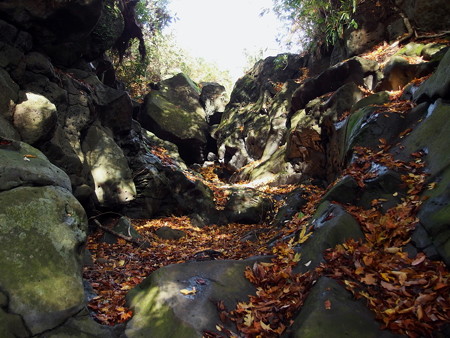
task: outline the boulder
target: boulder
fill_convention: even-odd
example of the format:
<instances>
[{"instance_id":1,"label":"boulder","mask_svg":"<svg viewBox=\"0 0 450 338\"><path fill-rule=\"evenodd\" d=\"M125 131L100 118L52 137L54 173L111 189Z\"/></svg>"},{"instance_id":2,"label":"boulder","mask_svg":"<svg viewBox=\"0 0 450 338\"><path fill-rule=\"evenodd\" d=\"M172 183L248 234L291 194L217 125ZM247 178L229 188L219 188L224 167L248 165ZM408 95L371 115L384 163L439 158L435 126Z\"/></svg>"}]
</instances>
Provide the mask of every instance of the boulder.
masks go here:
<instances>
[{"instance_id":1,"label":"boulder","mask_svg":"<svg viewBox=\"0 0 450 338\"><path fill-rule=\"evenodd\" d=\"M16 141L6 141L6 144L0 146L0 191L12 189L21 186L59 186L71 192L71 185L70 180L66 173L54 165L50 163L46 157L40 151L25 143Z\"/></svg>"},{"instance_id":2,"label":"boulder","mask_svg":"<svg viewBox=\"0 0 450 338\"><path fill-rule=\"evenodd\" d=\"M19 90L19 86L14 82L8 72L0 68L0 115L8 119L11 119L11 109L14 105L14 104L18 99Z\"/></svg>"},{"instance_id":3,"label":"boulder","mask_svg":"<svg viewBox=\"0 0 450 338\"><path fill-rule=\"evenodd\" d=\"M350 239L358 240L365 238L362 232L359 223L339 205L325 201L320 204L312 218L311 223L314 228L312 235L306 242L297 249L301 254L301 258L294 270L297 274L299 272L303 273L318 266L323 260L323 253L326 249L335 247L336 245L341 244Z\"/></svg>"},{"instance_id":4,"label":"boulder","mask_svg":"<svg viewBox=\"0 0 450 338\"><path fill-rule=\"evenodd\" d=\"M5 138L13 140L20 141L20 135L10 122L0 115L0 138Z\"/></svg>"},{"instance_id":5,"label":"boulder","mask_svg":"<svg viewBox=\"0 0 450 338\"><path fill-rule=\"evenodd\" d=\"M2 245L0 249L0 289L5 291L8 295L7 311L21 316L28 330L35 335L54 328L66 321L69 317L79 312L84 306L84 296L81 270L82 246L86 238L87 220L84 210L72 195L64 188L52 186L43 187L19 187L0 193L0 238Z\"/></svg>"},{"instance_id":6,"label":"boulder","mask_svg":"<svg viewBox=\"0 0 450 338\"><path fill-rule=\"evenodd\" d=\"M126 136L122 136L119 143L125 155L134 174L134 180L137 194L135 199L124 208L125 214L130 217L139 218L149 218L157 216L164 216L197 213L209 220L211 215L215 213L215 207L212 193L208 187L199 181L187 177L184 171L186 167L178 154L177 147L171 143L160 139L153 134L142 129L138 123L134 122L132 131Z\"/></svg>"},{"instance_id":7,"label":"boulder","mask_svg":"<svg viewBox=\"0 0 450 338\"><path fill-rule=\"evenodd\" d=\"M231 309L235 307L238 301L245 301L248 295L255 293L255 288L244 276L245 267L254 263L269 260L259 257L240 261L222 260L191 262L166 266L155 271L138 286L131 290L127 296L127 303L134 312L133 318L129 321L125 332L126 336L131 338L138 337L202 337L204 330L217 332L216 324L221 323L215 303L222 300L227 309Z\"/></svg>"},{"instance_id":8,"label":"boulder","mask_svg":"<svg viewBox=\"0 0 450 338\"><path fill-rule=\"evenodd\" d=\"M136 189L132 178L132 174L122 150L115 142L109 129L103 127L98 125L92 125L87 131L84 139L82 143L82 147L86 162L90 169L95 185L95 193L100 205L112 207L119 205L128 203L135 198L136 193Z\"/></svg>"},{"instance_id":9,"label":"boulder","mask_svg":"<svg viewBox=\"0 0 450 338\"><path fill-rule=\"evenodd\" d=\"M139 240L143 238L142 237L134 228L131 223L129 218L125 217L121 217L113 227L112 230L117 233L125 236L130 237L135 240ZM109 244L113 244L117 243L117 237L111 233L105 232L102 238L102 241L107 243Z\"/></svg>"},{"instance_id":10,"label":"boulder","mask_svg":"<svg viewBox=\"0 0 450 338\"><path fill-rule=\"evenodd\" d=\"M409 19L414 25L417 30L427 32L431 31L432 32L436 31L449 30L450 26L448 22L448 17L450 14L450 3L445 0L404 0L399 2L401 8L405 13Z\"/></svg>"},{"instance_id":11,"label":"boulder","mask_svg":"<svg viewBox=\"0 0 450 338\"><path fill-rule=\"evenodd\" d=\"M293 93L292 100L291 112L294 113L299 110L305 108L309 101L330 92L333 92L345 84L353 82L357 85L366 85L370 89L374 88L380 76L378 72L379 66L376 61L369 60L358 57L354 57L329 68L317 76L307 80Z\"/></svg>"},{"instance_id":12,"label":"boulder","mask_svg":"<svg viewBox=\"0 0 450 338\"><path fill-rule=\"evenodd\" d=\"M199 98L202 105L205 111L207 121L209 125L219 124L226 105L228 100L226 92L225 87L217 83L213 82L208 82L204 83L200 83L201 87L201 93Z\"/></svg>"},{"instance_id":13,"label":"boulder","mask_svg":"<svg viewBox=\"0 0 450 338\"><path fill-rule=\"evenodd\" d=\"M273 209L273 203L270 197L256 190L248 188L233 189L224 208L224 215L227 222L232 223L254 224L258 224L262 223Z\"/></svg>"},{"instance_id":14,"label":"boulder","mask_svg":"<svg viewBox=\"0 0 450 338\"><path fill-rule=\"evenodd\" d=\"M423 193L426 197L418 214L421 223L432 240L443 260L450 266L450 242L448 222L449 217L450 203L449 186L450 188L450 159L447 153L442 149L446 149L449 143L450 125L448 118L450 111L450 105L444 101L439 99L429 107L427 116L420 123L405 139L402 143L405 148L405 153L409 154L414 152L421 151L425 153L424 160L427 165L430 176L428 180L436 183L436 187Z\"/></svg>"},{"instance_id":15,"label":"boulder","mask_svg":"<svg viewBox=\"0 0 450 338\"><path fill-rule=\"evenodd\" d=\"M13 123L15 128L19 133L23 141L32 145L50 139L56 127L57 119L57 113L55 105L42 95L38 95L30 92L25 93L26 100L16 105L13 114Z\"/></svg>"},{"instance_id":16,"label":"boulder","mask_svg":"<svg viewBox=\"0 0 450 338\"><path fill-rule=\"evenodd\" d=\"M362 300L355 300L350 292L347 290L335 280L327 277L321 277L313 287L307 297L300 312L296 317L293 324L282 337L303 338L329 337L331 331L333 337L339 338L354 337L387 338L402 337L385 330L381 330L380 323L376 321L375 316L366 306ZM329 304L328 308L325 304Z\"/></svg>"},{"instance_id":17,"label":"boulder","mask_svg":"<svg viewBox=\"0 0 450 338\"><path fill-rule=\"evenodd\" d=\"M67 338L71 337L84 338L119 338L123 332L123 328L122 325L117 325L113 327L101 325L95 321L89 313L87 309L83 309L81 312L70 318L62 325L54 329L38 335L39 338Z\"/></svg>"},{"instance_id":18,"label":"boulder","mask_svg":"<svg viewBox=\"0 0 450 338\"><path fill-rule=\"evenodd\" d=\"M226 108L219 125L214 132L214 136L217 140L218 152L219 159L235 170L240 169L248 163L255 160L267 160L278 148L284 141L286 133L286 121L290 107L290 100L293 92L299 85L293 80L305 73L305 59L297 55L287 54L281 54L275 57L269 57L259 62L243 77L238 80L231 94L230 101Z\"/></svg>"},{"instance_id":19,"label":"boulder","mask_svg":"<svg viewBox=\"0 0 450 338\"><path fill-rule=\"evenodd\" d=\"M167 226L163 226L156 230L155 233L159 238L167 240L176 240L180 239L185 236L187 235L184 231L172 228Z\"/></svg>"},{"instance_id":20,"label":"boulder","mask_svg":"<svg viewBox=\"0 0 450 338\"><path fill-rule=\"evenodd\" d=\"M177 145L181 156L188 164L201 163L204 161L204 150L207 141L206 136L208 129L205 113L199 101L200 89L185 75L181 73L160 83L160 89L151 91L146 97L138 119L142 126L156 135Z\"/></svg>"},{"instance_id":21,"label":"boulder","mask_svg":"<svg viewBox=\"0 0 450 338\"><path fill-rule=\"evenodd\" d=\"M429 79L424 82L414 94L414 100L417 102L421 102L426 101L431 102L437 99L437 98L448 99L450 98L450 48L446 53L433 75Z\"/></svg>"}]
</instances>

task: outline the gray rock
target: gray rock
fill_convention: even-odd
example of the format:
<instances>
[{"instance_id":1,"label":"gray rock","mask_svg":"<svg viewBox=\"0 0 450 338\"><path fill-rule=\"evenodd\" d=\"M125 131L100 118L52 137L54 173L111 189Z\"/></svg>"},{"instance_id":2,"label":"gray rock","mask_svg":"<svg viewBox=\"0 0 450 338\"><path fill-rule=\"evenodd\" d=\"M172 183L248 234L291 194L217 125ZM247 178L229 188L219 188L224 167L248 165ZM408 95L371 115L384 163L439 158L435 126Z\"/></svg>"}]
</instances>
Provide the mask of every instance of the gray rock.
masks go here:
<instances>
[{"instance_id":1,"label":"gray rock","mask_svg":"<svg viewBox=\"0 0 450 338\"><path fill-rule=\"evenodd\" d=\"M8 190L20 186L44 186L48 185L59 186L71 192L71 185L69 177L62 170L50 163L46 157L38 150L23 142L12 141L10 145L0 146L0 191Z\"/></svg>"},{"instance_id":2,"label":"gray rock","mask_svg":"<svg viewBox=\"0 0 450 338\"><path fill-rule=\"evenodd\" d=\"M255 288L244 276L245 267L268 259L256 257L242 261L220 260L195 262L191 262L163 267L154 272L138 286L129 292L127 296L127 303L134 312L133 318L129 321L125 332L126 336L131 338L138 337L202 337L204 329L216 332L216 324L221 322L214 302L223 301L228 310L234 308L238 302L247 299L247 295L255 293ZM194 293L185 295L180 290L187 290Z\"/></svg>"},{"instance_id":3,"label":"gray rock","mask_svg":"<svg viewBox=\"0 0 450 338\"><path fill-rule=\"evenodd\" d=\"M327 277L321 277L313 287L306 300L299 314L294 320L294 324L282 337L303 338L309 338L328 337L331 335L337 338L356 337L379 338L388 338L401 337L386 330L381 330L380 323L376 321L375 316L366 306L363 301L354 299L350 292L348 291L336 281ZM326 309L325 302L330 305L330 309Z\"/></svg>"},{"instance_id":4,"label":"gray rock","mask_svg":"<svg viewBox=\"0 0 450 338\"><path fill-rule=\"evenodd\" d=\"M211 82L201 83L201 93L199 98L202 105L205 111L207 121L209 125L219 124L226 105L228 101L227 95L225 89L225 87L217 83Z\"/></svg>"},{"instance_id":5,"label":"gray rock","mask_svg":"<svg viewBox=\"0 0 450 338\"><path fill-rule=\"evenodd\" d=\"M329 202L325 200L317 209L316 213L312 217L311 223L315 227L312 235L298 250L301 254L301 259L294 271L303 273L318 266L323 260L323 252L329 248L334 248L337 244L341 244L350 239L358 240L365 238L361 230L360 226L357 221L340 206Z\"/></svg>"},{"instance_id":6,"label":"gray rock","mask_svg":"<svg viewBox=\"0 0 450 338\"><path fill-rule=\"evenodd\" d=\"M47 140L51 138L56 126L57 120L57 114L55 105L42 95L38 95L33 93L27 92L26 94L26 100L16 105L13 115L13 120L14 126L21 136L22 140L27 143L33 144Z\"/></svg>"},{"instance_id":7,"label":"gray rock","mask_svg":"<svg viewBox=\"0 0 450 338\"><path fill-rule=\"evenodd\" d=\"M120 325L114 326L116 327L101 325L96 322L88 312L87 309L83 309L81 312L70 318L61 326L37 336L40 338L67 338L71 337L84 338L119 338L124 329Z\"/></svg>"},{"instance_id":8,"label":"gray rock","mask_svg":"<svg viewBox=\"0 0 450 338\"><path fill-rule=\"evenodd\" d=\"M19 134L14 128L12 124L2 116L0 114L0 137L18 141L21 139Z\"/></svg>"},{"instance_id":9,"label":"gray rock","mask_svg":"<svg viewBox=\"0 0 450 338\"><path fill-rule=\"evenodd\" d=\"M118 221L116 225L111 229L114 231L120 234L131 238L137 240L142 238L142 236L135 230L130 221L129 218L125 217L121 217ZM104 237L103 235L102 241L111 244L117 243L117 237L109 233L105 232Z\"/></svg>"},{"instance_id":10,"label":"gray rock","mask_svg":"<svg viewBox=\"0 0 450 338\"><path fill-rule=\"evenodd\" d=\"M59 187L21 187L0 193L0 240L2 244L0 248L0 289L6 291L9 297L7 307L12 313L20 315L33 335L54 328L82 309L84 305L84 299L81 270L82 254L80 248L86 239L87 219L83 208L67 190Z\"/></svg>"},{"instance_id":11,"label":"gray rock","mask_svg":"<svg viewBox=\"0 0 450 338\"><path fill-rule=\"evenodd\" d=\"M426 101L431 102L439 98L446 99L450 98L450 48L446 53L433 75L429 79L424 82L414 94L414 100L417 102L421 102Z\"/></svg>"},{"instance_id":12,"label":"gray rock","mask_svg":"<svg viewBox=\"0 0 450 338\"><path fill-rule=\"evenodd\" d=\"M153 90L146 97L138 119L142 126L159 137L170 141L178 146L181 157L189 164L196 163L202 163L204 160L204 150L207 141L206 136L208 129L205 113L199 101L200 89L185 75L181 73L160 83L160 90Z\"/></svg>"},{"instance_id":13,"label":"gray rock","mask_svg":"<svg viewBox=\"0 0 450 338\"><path fill-rule=\"evenodd\" d=\"M122 151L116 143L107 129L97 125L93 125L88 130L82 144L82 148L95 183L95 193L100 204L104 206L113 206L127 203L134 199L136 194L136 190L128 163Z\"/></svg>"},{"instance_id":14,"label":"gray rock","mask_svg":"<svg viewBox=\"0 0 450 338\"><path fill-rule=\"evenodd\" d=\"M248 188L246 189L238 188L240 189L234 189L229 197L228 201L223 212L227 221L231 223L256 224L263 222L273 208L273 203L268 196L256 190Z\"/></svg>"},{"instance_id":15,"label":"gray rock","mask_svg":"<svg viewBox=\"0 0 450 338\"><path fill-rule=\"evenodd\" d=\"M18 101L19 86L13 81L8 73L4 70L0 68L0 115L8 119L12 118L11 117L11 109L14 105L14 103Z\"/></svg>"},{"instance_id":16,"label":"gray rock","mask_svg":"<svg viewBox=\"0 0 450 338\"><path fill-rule=\"evenodd\" d=\"M163 226L155 231L155 234L162 239L169 240L177 240L187 235L184 231L175 229L172 228L167 226Z\"/></svg>"}]
</instances>

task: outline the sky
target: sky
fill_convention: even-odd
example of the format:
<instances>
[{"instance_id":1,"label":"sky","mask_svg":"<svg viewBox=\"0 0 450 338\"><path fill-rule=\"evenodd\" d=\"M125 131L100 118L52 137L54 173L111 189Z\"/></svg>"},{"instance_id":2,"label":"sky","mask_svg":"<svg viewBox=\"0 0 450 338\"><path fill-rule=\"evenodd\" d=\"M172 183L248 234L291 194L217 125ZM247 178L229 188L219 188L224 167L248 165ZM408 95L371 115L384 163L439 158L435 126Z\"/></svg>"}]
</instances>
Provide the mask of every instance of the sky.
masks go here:
<instances>
[{"instance_id":1,"label":"sky","mask_svg":"<svg viewBox=\"0 0 450 338\"><path fill-rule=\"evenodd\" d=\"M171 0L167 9L179 19L170 25L167 32L173 32L180 47L186 50L194 57L202 57L208 61L216 63L221 70L229 70L234 81L244 74L244 69L247 65L246 51L251 55L256 55L260 50L264 50L264 57L271 55L277 55L283 51L275 40L281 28L281 24L273 13L260 16L261 10L272 7L272 0Z\"/></svg>"}]
</instances>

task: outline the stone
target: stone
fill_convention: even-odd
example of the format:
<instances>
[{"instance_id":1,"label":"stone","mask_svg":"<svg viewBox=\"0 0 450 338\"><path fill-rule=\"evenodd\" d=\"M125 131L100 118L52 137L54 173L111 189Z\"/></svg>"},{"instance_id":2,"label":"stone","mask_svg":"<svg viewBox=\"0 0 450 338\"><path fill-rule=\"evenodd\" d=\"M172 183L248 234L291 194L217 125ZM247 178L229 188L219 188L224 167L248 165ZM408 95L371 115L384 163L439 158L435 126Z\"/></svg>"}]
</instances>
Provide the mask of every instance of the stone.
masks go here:
<instances>
[{"instance_id":1,"label":"stone","mask_svg":"<svg viewBox=\"0 0 450 338\"><path fill-rule=\"evenodd\" d=\"M162 226L164 227L161 227L155 231L155 234L162 239L169 240L178 240L187 235L184 231L172 228L167 226Z\"/></svg>"},{"instance_id":2,"label":"stone","mask_svg":"<svg viewBox=\"0 0 450 338\"><path fill-rule=\"evenodd\" d=\"M86 240L87 218L84 210L69 191L60 187L47 186L43 187L20 187L0 193L0 240L2 244L0 248L0 289L6 291L9 297L8 310L21 316L25 324L33 335L52 329L61 324L84 307L84 299L81 268L82 246Z\"/></svg>"},{"instance_id":3,"label":"stone","mask_svg":"<svg viewBox=\"0 0 450 338\"><path fill-rule=\"evenodd\" d=\"M201 87L201 93L199 98L202 105L205 111L207 121L209 125L219 124L221 119L222 114L228 101L226 92L225 87L217 83L211 82L205 83L200 83Z\"/></svg>"},{"instance_id":4,"label":"stone","mask_svg":"<svg viewBox=\"0 0 450 338\"><path fill-rule=\"evenodd\" d=\"M335 280L327 277L321 277L312 288L303 305L300 312L294 320L292 327L288 328L285 336L296 338L305 338L328 337L332 331L332 336L337 338L356 337L379 338L387 338L402 337L385 330L381 330L380 323L375 319L375 315L366 306L362 300L355 300L349 291L348 291ZM325 301L331 305L329 309L324 305Z\"/></svg>"},{"instance_id":5,"label":"stone","mask_svg":"<svg viewBox=\"0 0 450 338\"><path fill-rule=\"evenodd\" d=\"M86 162L90 169L95 185L95 193L100 205L105 206L115 206L128 203L135 198L136 190L128 163L121 149L115 142L110 132L106 128L96 125L92 125L88 130L82 144L82 149L86 159Z\"/></svg>"},{"instance_id":6,"label":"stone","mask_svg":"<svg viewBox=\"0 0 450 338\"><path fill-rule=\"evenodd\" d=\"M298 251L301 252L301 259L293 271L302 273L315 268L323 261L323 253L326 249L335 247L336 245L341 244L350 239L358 240L365 238L362 232L359 223L339 205L325 201L320 204L312 218L311 223L314 227L312 235L305 243L298 248Z\"/></svg>"},{"instance_id":7,"label":"stone","mask_svg":"<svg viewBox=\"0 0 450 338\"><path fill-rule=\"evenodd\" d=\"M8 73L4 70L0 68L0 115L8 119L11 119L11 109L17 101L19 92L19 87L12 79Z\"/></svg>"},{"instance_id":8,"label":"stone","mask_svg":"<svg viewBox=\"0 0 450 338\"><path fill-rule=\"evenodd\" d=\"M5 138L13 140L20 141L20 135L15 129L11 123L2 116L0 114L0 138Z\"/></svg>"},{"instance_id":9,"label":"stone","mask_svg":"<svg viewBox=\"0 0 450 338\"><path fill-rule=\"evenodd\" d=\"M284 202L277 212L272 221L272 224L276 226L281 227L286 223L292 219L307 202L304 196L305 193L303 188L297 188L283 197Z\"/></svg>"},{"instance_id":10,"label":"stone","mask_svg":"<svg viewBox=\"0 0 450 338\"><path fill-rule=\"evenodd\" d=\"M0 191L12 189L21 186L59 186L71 192L71 185L70 180L66 173L54 165L50 163L46 157L38 150L27 144L22 142L13 141L8 145L0 146Z\"/></svg>"},{"instance_id":11,"label":"stone","mask_svg":"<svg viewBox=\"0 0 450 338\"><path fill-rule=\"evenodd\" d=\"M269 197L256 190L248 188L244 189L241 188L232 190L224 209L225 217L228 223L261 224L273 208L273 203Z\"/></svg>"},{"instance_id":12,"label":"stone","mask_svg":"<svg viewBox=\"0 0 450 338\"><path fill-rule=\"evenodd\" d=\"M379 66L375 61L363 59L359 57L354 57L329 68L317 76L307 80L293 93L292 100L291 112L294 113L299 110L305 108L309 101L326 93L335 91L342 86L347 83L353 82L357 85L364 85L364 78L371 76L376 79L380 77L378 73Z\"/></svg>"},{"instance_id":13,"label":"stone","mask_svg":"<svg viewBox=\"0 0 450 338\"><path fill-rule=\"evenodd\" d=\"M13 120L14 126L21 136L23 141L32 145L52 138L57 122L57 111L55 105L42 95L38 95L30 92L25 93L26 100L16 105L13 115Z\"/></svg>"},{"instance_id":14,"label":"stone","mask_svg":"<svg viewBox=\"0 0 450 338\"><path fill-rule=\"evenodd\" d=\"M432 76L424 82L414 94L414 101L419 102L427 101L431 102L437 99L437 98L448 99L450 98L450 48L444 56L436 70Z\"/></svg>"},{"instance_id":15,"label":"stone","mask_svg":"<svg viewBox=\"0 0 450 338\"><path fill-rule=\"evenodd\" d=\"M255 288L244 276L245 267L269 259L260 257L255 257L241 261L221 260L190 262L166 266L155 271L140 284L129 292L127 296L127 304L134 311L134 316L128 323L125 333L127 337L192 337L201 338L204 330L217 332L216 324L221 322L214 302L223 301L226 308L231 309L235 307L238 301L245 301L248 295L256 292ZM193 291L195 287L194 293L185 295L179 292L184 289ZM229 324L224 324L231 329L236 330Z\"/></svg>"},{"instance_id":16,"label":"stone","mask_svg":"<svg viewBox=\"0 0 450 338\"><path fill-rule=\"evenodd\" d=\"M142 237L134 228L131 223L129 218L127 217L120 217L116 224L113 226L112 230L120 234L125 236L130 237L135 240L138 240L142 238ZM117 237L111 233L105 232L103 238L102 236L102 241L105 242L109 244L113 244L117 243Z\"/></svg>"},{"instance_id":17,"label":"stone","mask_svg":"<svg viewBox=\"0 0 450 338\"><path fill-rule=\"evenodd\" d=\"M200 89L185 75L181 73L160 83L160 90L153 90L146 97L138 119L142 126L159 137L167 140L177 145L181 156L187 164L200 163L204 161L205 156L204 152L207 141L206 136L208 129L205 113L199 101Z\"/></svg>"}]
</instances>

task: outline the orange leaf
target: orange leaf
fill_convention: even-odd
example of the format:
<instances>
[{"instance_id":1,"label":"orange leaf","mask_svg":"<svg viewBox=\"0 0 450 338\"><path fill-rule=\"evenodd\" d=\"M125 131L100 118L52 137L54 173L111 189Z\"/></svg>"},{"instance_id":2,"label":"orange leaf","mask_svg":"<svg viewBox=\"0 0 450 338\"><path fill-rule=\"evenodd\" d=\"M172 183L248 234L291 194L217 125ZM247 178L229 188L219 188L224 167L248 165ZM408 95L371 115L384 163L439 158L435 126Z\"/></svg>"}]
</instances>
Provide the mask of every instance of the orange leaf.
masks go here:
<instances>
[{"instance_id":1,"label":"orange leaf","mask_svg":"<svg viewBox=\"0 0 450 338\"><path fill-rule=\"evenodd\" d=\"M326 310L331 310L331 301L329 300L325 300L324 305Z\"/></svg>"}]
</instances>

